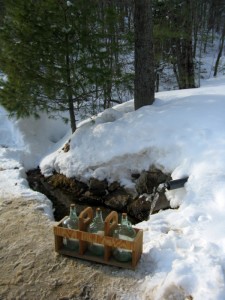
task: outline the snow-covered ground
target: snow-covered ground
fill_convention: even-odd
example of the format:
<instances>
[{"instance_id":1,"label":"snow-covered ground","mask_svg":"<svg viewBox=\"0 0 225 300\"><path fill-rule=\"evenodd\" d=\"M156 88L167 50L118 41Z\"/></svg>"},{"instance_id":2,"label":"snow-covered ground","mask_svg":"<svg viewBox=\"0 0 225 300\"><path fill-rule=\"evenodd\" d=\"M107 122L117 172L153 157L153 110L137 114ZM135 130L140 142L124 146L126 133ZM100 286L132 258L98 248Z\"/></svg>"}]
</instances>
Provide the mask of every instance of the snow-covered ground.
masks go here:
<instances>
[{"instance_id":1,"label":"snow-covered ground","mask_svg":"<svg viewBox=\"0 0 225 300\"><path fill-rule=\"evenodd\" d=\"M151 216L148 221L135 225L144 229L144 252L134 275L139 279L139 298L132 298L132 295L127 295L127 299L152 299L156 300L167 299L177 300L182 299L209 300L225 300L225 117L225 77L218 78L206 80L200 88L157 93L155 103L151 106L141 108L137 111L133 111L133 100L105 111L97 116L80 123L77 131L71 137L68 133L69 128L60 121L49 120L44 114L40 120L31 119L15 121L9 120L5 111L0 107L0 198L18 197L22 196L28 199L35 197L40 200L40 206L52 219L52 209L50 201L44 196L29 189L26 179L25 170L40 165L43 173L49 176L54 169L68 176L75 176L85 181L92 176L110 181L118 180L129 189L135 189L130 174L149 169L152 164L172 174L173 179L190 176L184 188L167 192L167 197L175 209L163 211ZM70 137L70 152L62 152L62 146Z\"/></svg>"}]
</instances>

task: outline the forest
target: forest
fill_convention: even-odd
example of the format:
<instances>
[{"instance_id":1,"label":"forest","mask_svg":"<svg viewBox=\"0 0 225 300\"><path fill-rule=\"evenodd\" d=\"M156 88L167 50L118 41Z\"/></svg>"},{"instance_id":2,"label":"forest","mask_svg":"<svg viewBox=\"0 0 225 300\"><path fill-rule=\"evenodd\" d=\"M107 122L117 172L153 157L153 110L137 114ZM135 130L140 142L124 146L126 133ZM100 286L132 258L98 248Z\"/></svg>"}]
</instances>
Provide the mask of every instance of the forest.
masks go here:
<instances>
[{"instance_id":1,"label":"forest","mask_svg":"<svg viewBox=\"0 0 225 300\"><path fill-rule=\"evenodd\" d=\"M133 0L114 1L94 0L41 0L37 1L29 0L0 0L0 70L1 74L0 87L0 104L8 110L10 114L19 117L24 117L32 115L38 117L41 110L46 112L50 115L60 114L66 122L70 121L72 133L76 130L77 121L132 98L138 99L147 96L147 104L151 104L154 100L154 93L160 91L166 84L171 89L185 89L199 87L204 71L202 67L202 58L211 48L214 43L218 44L215 63L212 67L216 77L220 60L224 48L225 30L225 4L223 0L188 0L184 1L178 0ZM145 104L135 105L136 109Z\"/></svg>"}]
</instances>

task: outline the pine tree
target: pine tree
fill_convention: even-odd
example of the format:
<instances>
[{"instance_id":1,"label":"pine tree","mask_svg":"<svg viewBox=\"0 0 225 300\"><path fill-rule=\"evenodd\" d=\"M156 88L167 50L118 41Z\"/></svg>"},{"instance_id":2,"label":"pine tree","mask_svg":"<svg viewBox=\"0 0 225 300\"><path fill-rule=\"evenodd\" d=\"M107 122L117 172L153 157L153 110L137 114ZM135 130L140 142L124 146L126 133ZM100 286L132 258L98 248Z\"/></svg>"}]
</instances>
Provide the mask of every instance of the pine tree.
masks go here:
<instances>
[{"instance_id":1,"label":"pine tree","mask_svg":"<svg viewBox=\"0 0 225 300\"><path fill-rule=\"evenodd\" d=\"M6 16L0 31L1 48L0 53L0 68L7 76L7 80L1 82L0 97L1 104L18 117L33 115L38 116L42 110L48 113L69 111L72 132L76 131L76 112L86 106L88 100L92 99L97 90L101 92L107 84L112 86L119 79L122 66L117 65L117 71L114 72L116 58L122 50L118 46L120 42L112 42L108 50L105 44L106 34L112 39L116 36L114 27L105 33L104 26L109 28L118 17L114 14L112 20L100 18L98 14L101 1L81 0L73 0L69 1L61 0L42 0L38 1L28 0L9 0L5 1L6 9ZM112 70L110 60L108 65L101 64L108 59L109 50L112 54L113 68Z\"/></svg>"}]
</instances>

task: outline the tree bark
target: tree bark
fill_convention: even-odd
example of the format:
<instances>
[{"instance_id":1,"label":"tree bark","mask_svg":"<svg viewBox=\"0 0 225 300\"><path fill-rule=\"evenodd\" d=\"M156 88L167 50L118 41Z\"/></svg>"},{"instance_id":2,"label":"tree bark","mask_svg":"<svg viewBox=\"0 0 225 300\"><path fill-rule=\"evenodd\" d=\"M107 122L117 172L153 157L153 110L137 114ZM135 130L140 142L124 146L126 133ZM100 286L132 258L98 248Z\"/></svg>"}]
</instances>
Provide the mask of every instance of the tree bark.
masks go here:
<instances>
[{"instance_id":1,"label":"tree bark","mask_svg":"<svg viewBox=\"0 0 225 300\"><path fill-rule=\"evenodd\" d=\"M66 70L66 75L67 93L67 98L69 111L70 119L70 124L72 133L74 133L76 130L76 121L74 109L73 96L71 78L71 69L70 62L69 43L69 38L68 33L66 33L65 38L65 46L66 52L65 56ZM67 19L65 14L65 23L67 26Z\"/></svg>"},{"instance_id":2,"label":"tree bark","mask_svg":"<svg viewBox=\"0 0 225 300\"><path fill-rule=\"evenodd\" d=\"M225 23L224 25L221 38L219 50L217 57L217 58L214 69L214 77L216 77L218 72L219 62L222 55L223 49L224 49L225 35Z\"/></svg>"},{"instance_id":3,"label":"tree bark","mask_svg":"<svg viewBox=\"0 0 225 300\"><path fill-rule=\"evenodd\" d=\"M153 46L153 36L152 13L152 0L135 0L134 2L135 6L134 13L135 39L135 61L134 98L134 102L135 110L143 106L147 105L151 105L154 101L154 69Z\"/></svg>"},{"instance_id":4,"label":"tree bark","mask_svg":"<svg viewBox=\"0 0 225 300\"><path fill-rule=\"evenodd\" d=\"M192 0L186 0L185 5L182 12L183 14L183 19L180 19L177 26L181 26L182 33L179 37L174 40L173 45L176 46L172 48L173 54L175 59L173 63L173 67L175 74L178 83L179 89L187 89L195 87L195 79L194 58L193 54L192 35L192 19L193 9L192 4L193 4Z\"/></svg>"},{"instance_id":5,"label":"tree bark","mask_svg":"<svg viewBox=\"0 0 225 300\"><path fill-rule=\"evenodd\" d=\"M76 121L74 109L73 99L72 90L71 81L70 72L69 57L70 56L66 55L66 59L67 77L67 97L69 110L70 120L70 124L72 132L73 134L76 130Z\"/></svg>"}]
</instances>

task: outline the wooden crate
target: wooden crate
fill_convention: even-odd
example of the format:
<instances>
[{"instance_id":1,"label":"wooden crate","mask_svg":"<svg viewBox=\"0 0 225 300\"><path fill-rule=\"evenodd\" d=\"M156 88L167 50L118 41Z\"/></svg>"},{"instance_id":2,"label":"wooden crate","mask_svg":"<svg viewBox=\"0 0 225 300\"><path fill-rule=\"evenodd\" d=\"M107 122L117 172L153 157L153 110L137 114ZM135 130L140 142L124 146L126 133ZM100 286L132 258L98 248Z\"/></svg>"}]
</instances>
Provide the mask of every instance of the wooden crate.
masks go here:
<instances>
[{"instance_id":1,"label":"wooden crate","mask_svg":"<svg viewBox=\"0 0 225 300\"><path fill-rule=\"evenodd\" d=\"M105 264L134 270L141 256L143 249L143 230L135 228L137 234L133 241L128 241L115 238L109 235L111 231L117 226L118 222L118 216L117 212L113 211L106 217L104 224L104 236L94 234L87 232L87 227L91 222L93 218L93 211L91 207L88 207L80 213L79 220L79 230L75 230L64 228L62 226L63 222L66 217L64 218L54 226L55 246L55 251L61 254L87 260ZM119 262L113 258L112 253L113 248L120 248L132 251L132 260L129 262ZM88 243L95 243L102 244L104 248L104 256L100 257L93 254L88 250ZM63 238L73 238L79 240L79 250L70 250L65 247L63 243Z\"/></svg>"}]
</instances>

